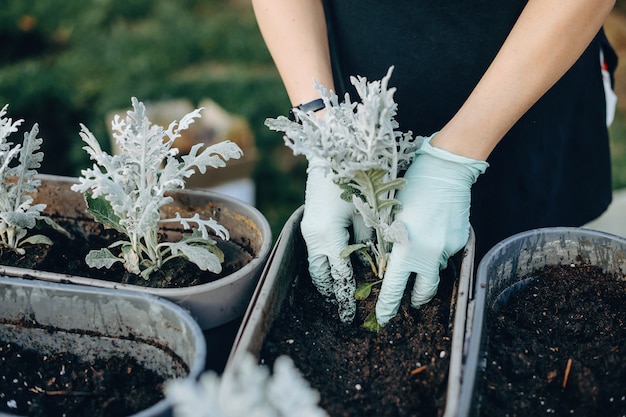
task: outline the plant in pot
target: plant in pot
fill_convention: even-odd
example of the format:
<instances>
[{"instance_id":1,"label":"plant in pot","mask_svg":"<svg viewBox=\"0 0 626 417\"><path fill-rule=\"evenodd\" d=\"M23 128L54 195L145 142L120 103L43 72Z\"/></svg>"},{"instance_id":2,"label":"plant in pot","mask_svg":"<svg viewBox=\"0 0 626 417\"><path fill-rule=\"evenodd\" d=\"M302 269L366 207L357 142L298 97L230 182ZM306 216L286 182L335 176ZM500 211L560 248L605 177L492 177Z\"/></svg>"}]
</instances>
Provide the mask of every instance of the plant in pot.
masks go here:
<instances>
[{"instance_id":1,"label":"plant in pot","mask_svg":"<svg viewBox=\"0 0 626 417\"><path fill-rule=\"evenodd\" d=\"M132 102L134 110L129 112L125 120L115 116L112 124L121 155L110 155L103 151L94 135L83 125L81 135L86 144L84 148L94 162L94 167L82 171L82 175L71 189L84 194L87 204L87 212L106 228L120 232L121 239L113 242L105 248L90 251L84 260L91 268L110 268L119 261L126 271L148 281L154 272L162 269L166 262L181 258L195 264L200 270L221 273L224 254L217 246L217 242L209 237L211 233L224 240L229 240L229 231L213 219L203 219L196 213L191 217L182 217L178 211L173 218L162 218L160 210L174 199L166 193L184 186L185 180L197 170L204 173L208 167L224 166L224 161L242 156L242 150L234 142L226 141L215 144L198 153L201 143L192 147L189 154L182 157L182 162L176 158L177 150L171 147L175 140L201 114L198 109L182 118L178 124L172 123L166 131L150 123L145 114L145 106L133 97ZM176 223L192 233L183 235L179 241L159 240L159 234L163 224Z\"/></svg>"},{"instance_id":2,"label":"plant in pot","mask_svg":"<svg viewBox=\"0 0 626 417\"><path fill-rule=\"evenodd\" d=\"M544 414L560 416L623 415L626 411L623 380L626 376L623 358L626 353L626 331L623 310L626 299L626 239L599 231L570 227L553 227L526 231L510 237L495 245L484 257L477 270L474 311L461 394L459 415L537 415Z\"/></svg>"},{"instance_id":3,"label":"plant in pot","mask_svg":"<svg viewBox=\"0 0 626 417\"><path fill-rule=\"evenodd\" d=\"M0 367L2 371L0 382L0 413L4 416L56 416L86 414L97 416L167 416L171 406L162 393L163 383L173 378L196 378L204 368L207 346L200 328L187 312L170 302L145 294L109 289L99 289L11 277L0 277ZM9 134L17 132L22 120L14 121L5 117L7 105L0 112L0 237L3 256L14 260L20 265L33 266L59 236L69 239L71 235L50 217L42 214L47 204L34 202L33 196L42 184L37 172L43 157L37 124L25 134L21 144L15 145L7 140Z\"/></svg>"},{"instance_id":4,"label":"plant in pot","mask_svg":"<svg viewBox=\"0 0 626 417\"><path fill-rule=\"evenodd\" d=\"M33 125L32 129L24 134L22 144L15 144L8 141L9 134L17 132L23 120L14 121L6 116L8 105L5 105L0 112L0 246L11 255L19 257L26 255L26 246L41 245L51 245L52 241L46 235L29 233L37 224L47 226L67 235L67 232L49 217L41 214L46 204L33 204L32 193L36 193L40 181L35 177L43 159L43 153L39 151L43 139L37 137L39 130L37 124Z\"/></svg>"},{"instance_id":5,"label":"plant in pot","mask_svg":"<svg viewBox=\"0 0 626 417\"><path fill-rule=\"evenodd\" d=\"M473 234L469 238L466 248L453 257L443 272L438 293L432 301L417 310L408 307L405 299L397 316L383 328L363 326L371 320L376 297L368 296L356 303L355 319L350 323L337 319L337 307L325 301L311 282L306 265L306 249L299 227L303 212L302 207L292 215L280 235L242 324L226 368L236 365L247 352L252 352L260 362L269 364L282 355L288 355L303 375L321 395L320 405L332 415L432 415L441 414L454 415L458 398L469 289L473 265ZM344 256L351 256L358 288L377 295L378 287L374 284L384 277L386 254L393 242L406 237L402 225L394 222L393 216L399 205L393 196L403 183L399 170L410 160L415 145L409 133L396 132L394 90L388 88L391 69L382 80L369 83L363 78L351 79L361 97L361 104L351 103L348 97L341 104L335 95L318 86L326 107L322 118L294 111L302 125L280 117L266 122L270 128L286 132L286 143L299 153L328 158L328 175L333 175L375 234L374 242L356 242L345 251ZM348 162L341 159L354 155ZM369 251L363 258L357 254ZM368 149L376 154L366 154ZM356 155L363 148L363 155Z\"/></svg>"},{"instance_id":6,"label":"plant in pot","mask_svg":"<svg viewBox=\"0 0 626 417\"><path fill-rule=\"evenodd\" d=\"M122 288L149 293L170 299L190 310L203 329L217 327L243 315L270 248L271 234L267 221L260 212L250 205L217 193L184 189L185 179L195 172L224 166L226 160L241 156L241 150L233 142L225 141L201 149L201 144L193 147L187 155L178 156L173 144L180 135L200 114L199 109L170 124L167 129L153 124L146 118L144 104L133 98L133 108L125 118L117 117L112 122L114 135L123 154L110 156L100 148L96 139L84 125L80 134L86 143L85 149L94 161L93 168L84 170L82 178L68 178L39 175L42 185L34 196L35 202L46 202L46 214L71 231L72 237L61 244L55 244L46 258L35 268L27 270L5 266L0 269L6 274L109 288Z\"/></svg>"}]
</instances>

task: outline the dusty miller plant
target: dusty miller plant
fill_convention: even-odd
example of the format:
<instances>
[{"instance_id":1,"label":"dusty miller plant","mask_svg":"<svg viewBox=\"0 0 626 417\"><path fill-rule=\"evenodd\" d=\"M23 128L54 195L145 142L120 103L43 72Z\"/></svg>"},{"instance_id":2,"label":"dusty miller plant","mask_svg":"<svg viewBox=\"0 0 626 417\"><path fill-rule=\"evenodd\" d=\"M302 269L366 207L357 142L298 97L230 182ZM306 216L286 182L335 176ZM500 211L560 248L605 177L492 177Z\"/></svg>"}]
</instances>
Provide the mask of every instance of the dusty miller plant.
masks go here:
<instances>
[{"instance_id":1,"label":"dusty miller plant","mask_svg":"<svg viewBox=\"0 0 626 417\"><path fill-rule=\"evenodd\" d=\"M372 269L379 279L383 278L393 243L405 241L408 237L405 226L393 217L402 204L395 198L397 191L403 187L406 181L398 175L407 168L423 138L413 138L411 132L399 132L396 119L397 105L393 98L396 88L389 88L388 83L393 70L392 66L382 80L369 82L363 77L351 77L351 81L360 97L360 102L351 102L347 93L341 103L338 96L316 83L316 87L326 105L322 116L294 109L294 114L300 122L292 121L283 116L265 121L270 129L285 133L285 143L296 155L303 154L309 159L323 160L328 175L332 175L334 182L344 189L342 198L353 202L355 208L362 216L366 225L375 231L375 241L356 242L348 247L341 255L346 257L356 250L369 260ZM372 284L357 290L357 296L367 297Z\"/></svg>"},{"instance_id":2,"label":"dusty miller plant","mask_svg":"<svg viewBox=\"0 0 626 417\"><path fill-rule=\"evenodd\" d=\"M246 353L234 368L225 372L221 377L213 371L208 371L199 377L198 382L188 380L170 380L165 384L166 397L173 402L173 413L175 417L239 417L243 416L256 417L326 417L327 413L318 406L320 397L318 392L312 388L295 367L291 359L286 356L281 356L276 359L272 375L267 367L259 365L250 353Z\"/></svg>"},{"instance_id":3,"label":"dusty miller plant","mask_svg":"<svg viewBox=\"0 0 626 417\"><path fill-rule=\"evenodd\" d=\"M44 156L42 152L38 152L44 139L37 138L39 131L38 125L34 124L30 132L26 132L21 145L7 141L9 134L17 132L23 120L14 121L10 118L5 117L9 105L5 105L0 112L0 245L13 250L20 254L25 254L24 244L46 244L51 245L52 241L47 236L39 234L28 236L28 229L34 228L38 222L42 222L62 233L68 233L50 218L41 214L47 204L33 204L33 197L41 181L35 178Z\"/></svg>"},{"instance_id":4,"label":"dusty miller plant","mask_svg":"<svg viewBox=\"0 0 626 417\"><path fill-rule=\"evenodd\" d=\"M122 233L127 239L112 243L109 247L90 251L86 258L87 265L94 268L110 267L117 262L121 262L127 271L140 275L145 279L167 261L180 257L195 263L200 269L220 273L223 254L214 240L210 238L211 231L224 241L229 238L229 231L212 219L201 219L197 212L191 218L182 218L178 212L174 218L161 218L160 208L174 201L167 193L185 186L185 180L197 171L205 173L207 167L223 167L228 159L241 157L243 151L232 141L225 141L208 146L200 152L203 144L195 144L187 155L177 158L178 149L172 147L174 142L200 115L201 109L197 109L183 117L179 122L173 121L167 129L151 123L147 117L144 104L132 97L133 110L128 111L125 119L116 114L112 122L113 136L120 150L120 155L110 155L103 151L94 135L83 124L80 134L86 144L84 148L94 162L93 168L83 170L78 184L71 186L74 191L84 193L89 213L99 222ZM158 238L160 224L178 222L186 229L191 231L175 242L160 242Z\"/></svg>"}]
</instances>

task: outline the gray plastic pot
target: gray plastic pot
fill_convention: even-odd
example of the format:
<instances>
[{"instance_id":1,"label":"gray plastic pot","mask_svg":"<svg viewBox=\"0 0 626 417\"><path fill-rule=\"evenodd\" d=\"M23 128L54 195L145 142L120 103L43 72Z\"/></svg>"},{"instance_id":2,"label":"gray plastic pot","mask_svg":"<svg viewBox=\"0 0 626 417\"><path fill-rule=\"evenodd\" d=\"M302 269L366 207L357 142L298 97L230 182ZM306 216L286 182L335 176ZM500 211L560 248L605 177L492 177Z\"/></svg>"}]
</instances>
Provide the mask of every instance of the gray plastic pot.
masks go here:
<instances>
[{"instance_id":1,"label":"gray plastic pot","mask_svg":"<svg viewBox=\"0 0 626 417\"><path fill-rule=\"evenodd\" d=\"M286 223L279 236L260 279L249 307L244 316L224 372L230 371L246 352L250 352L258 358L267 332L277 316L289 290L293 279L300 273L298 260L306 258L306 248L300 232L300 225L304 207L302 206L294 212ZM463 355L465 340L465 328L471 313L468 309L471 294L470 289L473 280L474 240L473 230L464 251L456 292L451 303L451 311L454 315L453 332L447 392L447 402L444 417L450 417L456 415L463 371Z\"/></svg>"},{"instance_id":2,"label":"gray plastic pot","mask_svg":"<svg viewBox=\"0 0 626 417\"><path fill-rule=\"evenodd\" d=\"M581 263L600 266L607 272L626 274L626 239L607 233L581 228L555 227L531 230L514 235L498 243L487 253L478 266L473 304L473 317L468 340L465 366L458 415L463 417L477 415L479 411L481 394L477 382L486 365L486 348L489 335L484 332L488 310L495 307L496 302L500 303L499 296L534 271L546 265Z\"/></svg>"},{"instance_id":3,"label":"gray plastic pot","mask_svg":"<svg viewBox=\"0 0 626 417\"><path fill-rule=\"evenodd\" d=\"M193 318L179 306L167 300L142 293L55 283L0 276L0 335L4 340L45 353L66 352L78 355L88 360L130 355L141 364L167 379L178 378L197 378L204 369L206 353L205 339L200 328ZM151 417L171 415L171 404L166 398L146 409L133 415L133 417ZM24 328L18 324L25 319L37 325ZM0 416L13 416L1 412Z\"/></svg>"},{"instance_id":4,"label":"gray plastic pot","mask_svg":"<svg viewBox=\"0 0 626 417\"><path fill-rule=\"evenodd\" d=\"M251 250L253 258L239 270L218 280L206 284L180 288L152 288L135 285L122 284L104 280L0 265L0 273L11 276L35 278L55 282L64 282L106 288L116 288L142 292L166 298L179 304L190 311L203 330L216 327L240 317L245 311L270 251L272 243L271 229L265 217L253 206L231 197L210 191L190 190L181 190L171 194L175 201L164 208L165 215L173 217L177 211L184 215L190 212L190 207L199 207L200 214L216 220L229 231L231 241ZM48 204L43 214L78 219L84 224L85 234L93 227L93 221L85 211L85 203L82 194L69 189L78 180L74 178L46 175L39 175L42 182L35 197L35 202Z\"/></svg>"}]
</instances>

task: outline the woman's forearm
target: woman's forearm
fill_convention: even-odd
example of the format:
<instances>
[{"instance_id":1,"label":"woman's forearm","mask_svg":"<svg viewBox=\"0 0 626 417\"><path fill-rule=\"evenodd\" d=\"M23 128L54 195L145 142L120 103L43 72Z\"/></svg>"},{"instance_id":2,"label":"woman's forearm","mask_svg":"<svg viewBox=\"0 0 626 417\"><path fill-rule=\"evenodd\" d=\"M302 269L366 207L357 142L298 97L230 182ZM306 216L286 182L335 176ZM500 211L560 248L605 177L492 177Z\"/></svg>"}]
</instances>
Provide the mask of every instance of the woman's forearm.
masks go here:
<instances>
[{"instance_id":1,"label":"woman's forearm","mask_svg":"<svg viewBox=\"0 0 626 417\"><path fill-rule=\"evenodd\" d=\"M499 52L479 83L459 111L432 141L433 145L463 156L485 160L497 144L508 131L536 101L548 91L577 60L597 33L614 5L614 0L529 0L525 8Z\"/></svg>"},{"instance_id":2,"label":"woman's forearm","mask_svg":"<svg viewBox=\"0 0 626 417\"><path fill-rule=\"evenodd\" d=\"M252 4L259 27L265 42L275 63L292 104L297 105L318 98L319 94L314 87L314 80L329 89L334 89L323 6L321 0L252 0Z\"/></svg>"}]
</instances>

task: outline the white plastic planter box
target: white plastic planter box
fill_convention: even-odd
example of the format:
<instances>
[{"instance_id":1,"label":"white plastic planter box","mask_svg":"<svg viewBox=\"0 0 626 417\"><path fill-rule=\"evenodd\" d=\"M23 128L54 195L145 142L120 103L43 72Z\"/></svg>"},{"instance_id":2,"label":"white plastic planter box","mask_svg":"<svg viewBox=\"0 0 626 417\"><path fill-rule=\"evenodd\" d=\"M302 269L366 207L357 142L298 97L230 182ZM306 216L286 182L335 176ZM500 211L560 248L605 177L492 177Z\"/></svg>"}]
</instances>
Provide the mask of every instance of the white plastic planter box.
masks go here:
<instances>
[{"instance_id":1,"label":"white plastic planter box","mask_svg":"<svg viewBox=\"0 0 626 417\"><path fill-rule=\"evenodd\" d=\"M247 351L258 357L260 353L265 337L278 313L294 278L299 272L298 268L303 263L298 261L306 258L306 248L300 232L300 223L303 212L302 206L292 214L282 230L259 282L249 308L246 312L226 366L226 372L238 361L240 356ZM451 316L454 315L452 343L448 380L446 409L444 415L447 417L456 415L463 372L463 355L469 311L470 291L473 279L474 239L473 231L464 250L460 273L451 304Z\"/></svg>"},{"instance_id":2,"label":"white plastic planter box","mask_svg":"<svg viewBox=\"0 0 626 417\"><path fill-rule=\"evenodd\" d=\"M475 288L472 324L467 347L467 355L463 377L458 415L462 417L478 415L481 401L481 395L478 380L486 368L488 335L485 331L488 312L495 304L499 295L538 269L548 265L565 265L582 263L599 266L606 272L622 275L626 274L626 239L606 233L588 229L567 227L553 227L533 230L517 234L506 239L497 244L487 253L478 266Z\"/></svg>"},{"instance_id":3,"label":"white plastic planter box","mask_svg":"<svg viewBox=\"0 0 626 417\"><path fill-rule=\"evenodd\" d=\"M16 278L0 277L0 335L4 340L45 353L67 352L91 360L95 358L123 357L130 356L143 366L154 371L166 379L177 378L197 378L204 369L206 353L205 339L200 328L193 318L179 306L169 301L143 293L54 283ZM171 415L170 401L166 398L146 409L133 415L133 417L156 417ZM18 324L25 319L36 324L25 328ZM0 416L12 416L1 412Z\"/></svg>"}]
</instances>

